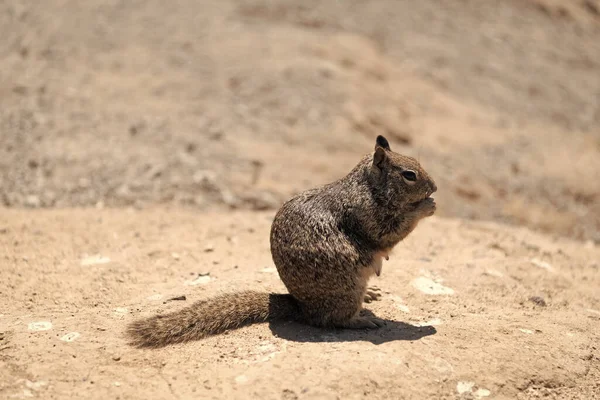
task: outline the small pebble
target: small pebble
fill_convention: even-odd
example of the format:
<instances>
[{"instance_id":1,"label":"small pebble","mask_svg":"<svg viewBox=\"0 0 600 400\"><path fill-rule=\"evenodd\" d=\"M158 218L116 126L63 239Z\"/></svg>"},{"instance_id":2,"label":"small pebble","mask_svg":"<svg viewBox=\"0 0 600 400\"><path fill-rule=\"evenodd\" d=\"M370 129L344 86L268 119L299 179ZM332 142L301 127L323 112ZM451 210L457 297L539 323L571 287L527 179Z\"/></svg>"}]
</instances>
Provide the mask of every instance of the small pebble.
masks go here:
<instances>
[{"instance_id":1,"label":"small pebble","mask_svg":"<svg viewBox=\"0 0 600 400\"><path fill-rule=\"evenodd\" d=\"M75 340L81 336L80 333L76 332L70 332L60 338L61 341L70 342L74 341Z\"/></svg>"},{"instance_id":2,"label":"small pebble","mask_svg":"<svg viewBox=\"0 0 600 400\"><path fill-rule=\"evenodd\" d=\"M529 300L539 306L544 307L547 305L547 304L543 297L539 296L533 296L529 298Z\"/></svg>"},{"instance_id":3,"label":"small pebble","mask_svg":"<svg viewBox=\"0 0 600 400\"><path fill-rule=\"evenodd\" d=\"M83 258L80 263L83 266L87 266L103 264L110 263L111 259L107 257L104 257L100 255L93 255L95 256L85 257Z\"/></svg>"},{"instance_id":4,"label":"small pebble","mask_svg":"<svg viewBox=\"0 0 600 400\"><path fill-rule=\"evenodd\" d=\"M52 329L52 322L41 321L39 322L33 322L28 324L28 329L32 331L44 331Z\"/></svg>"},{"instance_id":5,"label":"small pebble","mask_svg":"<svg viewBox=\"0 0 600 400\"><path fill-rule=\"evenodd\" d=\"M177 296L167 299L167 301L186 301L187 299L185 295L180 295L182 296Z\"/></svg>"},{"instance_id":6,"label":"small pebble","mask_svg":"<svg viewBox=\"0 0 600 400\"><path fill-rule=\"evenodd\" d=\"M427 277L422 276L415 279L411 282L412 286L426 294L433 295L454 295L454 289L442 285Z\"/></svg>"},{"instance_id":7,"label":"small pebble","mask_svg":"<svg viewBox=\"0 0 600 400\"><path fill-rule=\"evenodd\" d=\"M461 381L457 383L456 389L459 394L462 394L467 392L471 392L473 387L476 384L473 382Z\"/></svg>"},{"instance_id":8,"label":"small pebble","mask_svg":"<svg viewBox=\"0 0 600 400\"><path fill-rule=\"evenodd\" d=\"M209 275L201 275L196 278L197 279L191 280L187 280L184 285L193 286L198 285L205 284L209 283L212 279Z\"/></svg>"},{"instance_id":9,"label":"small pebble","mask_svg":"<svg viewBox=\"0 0 600 400\"><path fill-rule=\"evenodd\" d=\"M546 269L546 270L550 271L553 269L551 265L548 263L544 261L540 260L536 258L534 258L529 261L532 263L532 264L540 268Z\"/></svg>"}]
</instances>

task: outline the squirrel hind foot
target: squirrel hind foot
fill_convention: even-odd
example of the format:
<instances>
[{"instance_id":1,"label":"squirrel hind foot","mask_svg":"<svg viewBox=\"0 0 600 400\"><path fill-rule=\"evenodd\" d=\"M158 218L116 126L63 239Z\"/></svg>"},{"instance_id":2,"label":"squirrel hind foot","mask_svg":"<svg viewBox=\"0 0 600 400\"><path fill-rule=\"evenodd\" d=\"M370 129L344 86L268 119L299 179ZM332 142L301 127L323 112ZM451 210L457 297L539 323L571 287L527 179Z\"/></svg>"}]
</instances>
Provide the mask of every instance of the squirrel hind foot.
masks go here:
<instances>
[{"instance_id":1,"label":"squirrel hind foot","mask_svg":"<svg viewBox=\"0 0 600 400\"><path fill-rule=\"evenodd\" d=\"M385 321L381 319L375 317L367 316L358 316L337 325L338 328L355 329L377 329L385 325Z\"/></svg>"}]
</instances>

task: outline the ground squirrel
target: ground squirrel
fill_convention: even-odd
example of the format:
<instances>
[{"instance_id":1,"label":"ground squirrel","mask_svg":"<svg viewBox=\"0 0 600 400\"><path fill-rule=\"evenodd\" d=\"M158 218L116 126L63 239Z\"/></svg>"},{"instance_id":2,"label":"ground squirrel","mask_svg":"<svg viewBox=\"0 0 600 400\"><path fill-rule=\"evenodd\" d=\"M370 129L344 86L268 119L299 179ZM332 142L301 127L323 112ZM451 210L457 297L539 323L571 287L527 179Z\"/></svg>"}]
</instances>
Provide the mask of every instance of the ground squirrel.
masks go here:
<instances>
[{"instance_id":1,"label":"ground squirrel","mask_svg":"<svg viewBox=\"0 0 600 400\"><path fill-rule=\"evenodd\" d=\"M276 320L294 320L321 327L354 328L378 328L385 322L375 317L360 316L362 302L374 296L367 288L368 278L381 273L382 259L387 257L392 248L410 233L421 219L435 214L436 204L430 195L438 189L433 180L415 159L393 152L384 136L377 136L374 152L364 157L348 175L332 183L301 193L285 203L276 214L271 228L270 239L272 257L280 277L290 294L278 294L249 291L221 295L197 302L187 308L164 315L158 315L131 323L127 330L131 345L155 347L197 339L252 323Z\"/></svg>"}]
</instances>

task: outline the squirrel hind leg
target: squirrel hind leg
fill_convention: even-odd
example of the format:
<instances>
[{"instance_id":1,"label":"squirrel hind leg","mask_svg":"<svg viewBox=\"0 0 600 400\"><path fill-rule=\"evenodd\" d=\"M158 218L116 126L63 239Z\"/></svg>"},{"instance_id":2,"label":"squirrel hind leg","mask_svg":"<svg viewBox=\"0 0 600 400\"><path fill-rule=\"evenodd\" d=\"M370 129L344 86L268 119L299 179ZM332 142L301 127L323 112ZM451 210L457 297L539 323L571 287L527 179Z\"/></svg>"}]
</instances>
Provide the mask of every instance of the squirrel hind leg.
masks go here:
<instances>
[{"instance_id":1,"label":"squirrel hind leg","mask_svg":"<svg viewBox=\"0 0 600 400\"><path fill-rule=\"evenodd\" d=\"M303 310L308 323L315 326L349 329L375 329L385 325L384 321L372 315L361 315L362 305L362 297L360 299L352 297L352 298L339 299L339 301L331 302L332 299L327 303L311 304ZM326 304L328 307L322 307Z\"/></svg>"}]
</instances>

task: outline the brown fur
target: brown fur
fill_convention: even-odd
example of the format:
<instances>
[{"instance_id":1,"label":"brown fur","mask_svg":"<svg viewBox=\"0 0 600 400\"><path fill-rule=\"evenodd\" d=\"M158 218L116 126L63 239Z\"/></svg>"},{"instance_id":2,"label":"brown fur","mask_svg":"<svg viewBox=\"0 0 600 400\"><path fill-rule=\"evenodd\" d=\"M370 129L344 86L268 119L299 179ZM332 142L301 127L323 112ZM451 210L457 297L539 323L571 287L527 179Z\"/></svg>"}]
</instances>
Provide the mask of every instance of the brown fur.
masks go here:
<instances>
[{"instance_id":1,"label":"brown fur","mask_svg":"<svg viewBox=\"0 0 600 400\"><path fill-rule=\"evenodd\" d=\"M434 182L415 159L392 152L386 139L379 136L373 153L364 157L348 175L330 184L303 192L285 203L277 213L272 224L270 239L272 256L280 277L290 294L270 294L250 291L223 295L200 301L186 308L163 316L159 315L131 323L127 331L133 345L154 347L197 339L252 323L282 319L297 320L315 326L349 328L377 328L384 322L376 318L359 316L363 301L368 298L367 282L372 275L381 273L382 259L417 226L419 220L435 213L435 202L429 196L438 189ZM407 169L416 173L413 179Z\"/></svg>"}]
</instances>

